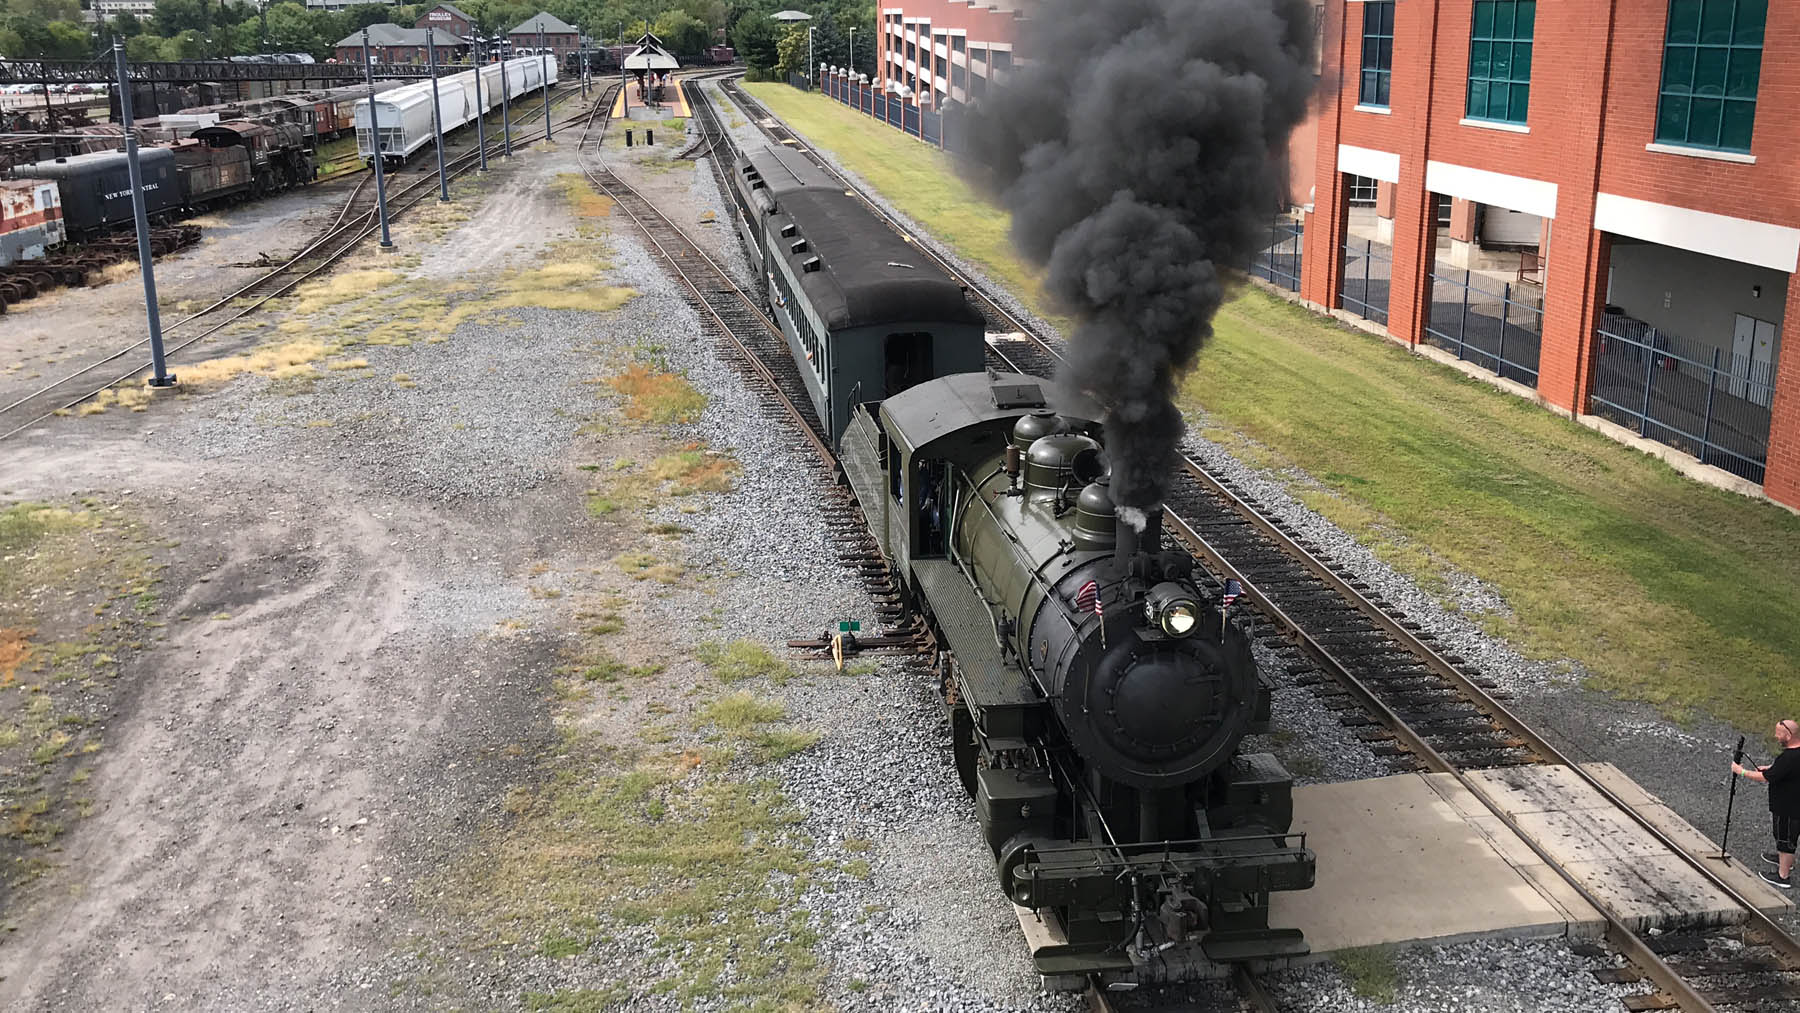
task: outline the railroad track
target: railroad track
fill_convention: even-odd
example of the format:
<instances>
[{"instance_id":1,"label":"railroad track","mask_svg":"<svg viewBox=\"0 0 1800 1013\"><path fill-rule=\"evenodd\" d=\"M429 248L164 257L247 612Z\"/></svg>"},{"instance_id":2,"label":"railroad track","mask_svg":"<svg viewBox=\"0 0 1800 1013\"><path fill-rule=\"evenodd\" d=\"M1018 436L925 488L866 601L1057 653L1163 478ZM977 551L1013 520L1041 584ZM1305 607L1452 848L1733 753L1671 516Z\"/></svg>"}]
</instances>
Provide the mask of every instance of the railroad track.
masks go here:
<instances>
[{"instance_id":1,"label":"railroad track","mask_svg":"<svg viewBox=\"0 0 1800 1013\"><path fill-rule=\"evenodd\" d=\"M1394 770L1421 769L1450 774L1485 802L1488 796L1467 776L1474 771L1529 764L1565 766L1656 841L1741 907L1746 924L1737 928L1664 934L1647 941L1526 836L1511 818L1491 804L1497 815L1598 910L1607 923L1607 941L1631 966L1605 976L1613 981L1648 981L1656 992L1629 1000L1630 1009L1737 1010L1800 1010L1800 944L1708 866L1707 860L1690 854L1508 709L1492 683L1462 658L1439 649L1434 637L1332 559L1184 451L1166 505L1170 531L1222 582L1237 578L1270 632L1262 641L1280 652L1295 677ZM967 287L995 328L1009 335L988 342L998 364L1014 371L1051 376L1062 361L1062 348L986 292L988 287L917 237L825 158L812 159L865 201L872 211ZM721 86L772 140L810 153L809 146L734 83ZM1246 975L1241 989L1256 984Z\"/></svg>"},{"instance_id":2,"label":"railroad track","mask_svg":"<svg viewBox=\"0 0 1800 1013\"><path fill-rule=\"evenodd\" d=\"M348 197L334 224L297 253L249 282L184 317L163 324L164 339L179 332L183 338L165 348L167 359L218 333L333 266L380 229L369 174ZM135 378L150 369L147 336L37 388L0 407L0 442L15 436L62 412L70 410L105 390ZM437 195L437 178L434 170L399 184L387 199L390 220ZM474 148L447 159L446 172L454 179L477 167L480 152ZM543 108L537 105L530 115L513 119L514 127L542 118ZM490 158L503 150L504 141L491 138L487 147ZM102 371L123 359L134 364L120 372ZM584 114L579 113L560 122L564 128L580 123ZM571 96L552 96L553 107ZM604 91L598 102L607 103L611 88ZM102 383L93 379L95 373L107 378ZM188 333L204 322L204 328Z\"/></svg>"},{"instance_id":3,"label":"railroad track","mask_svg":"<svg viewBox=\"0 0 1800 1013\"><path fill-rule=\"evenodd\" d=\"M796 448L809 462L829 528L828 536L841 562L858 574L885 627L880 636L890 646L913 652L928 650L928 635L920 624L906 617L900 605L899 588L847 488L837 481L837 458L823 438L817 413L779 326L765 313L759 299L747 291L691 237L604 163L601 145L611 117L594 128L601 109L591 111L578 148L584 174L642 232L654 255L685 289L701 320L703 330L746 377L764 415L786 422L797 435ZM701 101L691 105L702 126L706 150L712 153L718 139L710 107Z\"/></svg>"}]
</instances>

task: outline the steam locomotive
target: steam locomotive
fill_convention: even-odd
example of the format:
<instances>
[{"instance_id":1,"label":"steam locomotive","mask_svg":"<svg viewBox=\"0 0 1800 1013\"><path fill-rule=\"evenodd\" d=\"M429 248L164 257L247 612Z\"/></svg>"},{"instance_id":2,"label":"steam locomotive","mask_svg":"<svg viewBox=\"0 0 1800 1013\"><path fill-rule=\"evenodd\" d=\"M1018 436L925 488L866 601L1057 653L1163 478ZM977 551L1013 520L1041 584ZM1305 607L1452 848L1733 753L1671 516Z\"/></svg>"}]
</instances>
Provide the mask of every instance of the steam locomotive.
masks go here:
<instances>
[{"instance_id":1,"label":"steam locomotive","mask_svg":"<svg viewBox=\"0 0 1800 1013\"><path fill-rule=\"evenodd\" d=\"M1299 931L1269 926L1269 895L1313 885L1315 857L1291 827L1291 777L1272 755L1239 752L1244 736L1268 729L1270 692L1255 663L1247 630L1202 585L1189 556L1162 546L1161 511L1120 511L1111 496L1102 410L1035 377L982 371L986 348L981 319L959 286L793 151L769 149L741 158L733 177L740 228L759 274L851 488L910 605L934 630L945 653L939 668L957 773L973 798L1004 894L1049 929L1032 954L1039 973L1061 985L1096 977L1118 987L1218 977L1234 963L1294 958L1309 951Z\"/></svg>"}]
</instances>

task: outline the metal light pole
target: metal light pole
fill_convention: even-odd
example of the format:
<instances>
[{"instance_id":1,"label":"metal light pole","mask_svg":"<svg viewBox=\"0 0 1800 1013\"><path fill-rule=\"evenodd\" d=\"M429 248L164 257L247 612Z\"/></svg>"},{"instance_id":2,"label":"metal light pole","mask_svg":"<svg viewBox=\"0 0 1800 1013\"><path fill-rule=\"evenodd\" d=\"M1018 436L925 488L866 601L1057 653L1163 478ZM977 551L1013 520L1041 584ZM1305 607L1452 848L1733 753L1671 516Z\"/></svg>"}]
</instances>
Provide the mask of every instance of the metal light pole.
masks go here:
<instances>
[{"instance_id":1,"label":"metal light pole","mask_svg":"<svg viewBox=\"0 0 1800 1013\"><path fill-rule=\"evenodd\" d=\"M436 155L440 185L440 202L449 202L444 147L444 139L441 127L440 99L435 51L434 29L427 27L427 44L428 66L431 77L433 104L433 121L436 146Z\"/></svg>"},{"instance_id":2,"label":"metal light pole","mask_svg":"<svg viewBox=\"0 0 1800 1013\"><path fill-rule=\"evenodd\" d=\"M849 29L849 64L848 68L851 74L855 74L854 43L855 28L853 27Z\"/></svg>"},{"instance_id":3,"label":"metal light pole","mask_svg":"<svg viewBox=\"0 0 1800 1013\"><path fill-rule=\"evenodd\" d=\"M550 108L550 97L548 75L549 67L546 63L545 49L544 26L540 18L538 22L538 44L540 67L540 82L543 94L543 102L546 142L552 141L552 130Z\"/></svg>"},{"instance_id":4,"label":"metal light pole","mask_svg":"<svg viewBox=\"0 0 1800 1013\"><path fill-rule=\"evenodd\" d=\"M116 39L113 44L113 53L119 84L120 109L136 233L139 260L143 283L153 363L153 376L148 383L153 387L170 387L176 382L176 377L167 373L162 338L141 169L133 124L132 97L127 70L123 39Z\"/></svg>"},{"instance_id":5,"label":"metal light pole","mask_svg":"<svg viewBox=\"0 0 1800 1013\"><path fill-rule=\"evenodd\" d=\"M479 170L483 172L487 171L487 164L485 142L485 116L487 112L482 95L482 75L484 71L482 43L478 38L472 44L477 113L476 120L478 140L478 156Z\"/></svg>"},{"instance_id":6,"label":"metal light pole","mask_svg":"<svg viewBox=\"0 0 1800 1013\"><path fill-rule=\"evenodd\" d=\"M508 56L506 49L506 42L503 38L498 44L500 48L502 77L503 137L503 152L505 157L509 159L512 152L510 129L510 72Z\"/></svg>"},{"instance_id":7,"label":"metal light pole","mask_svg":"<svg viewBox=\"0 0 1800 1013\"><path fill-rule=\"evenodd\" d=\"M391 238L385 202L385 183L382 146L379 127L377 99L373 79L368 30L364 28L361 33L365 70L365 79L368 90L371 150L376 182L377 206L381 232L379 248L385 252L394 248Z\"/></svg>"},{"instance_id":8,"label":"metal light pole","mask_svg":"<svg viewBox=\"0 0 1800 1013\"><path fill-rule=\"evenodd\" d=\"M814 45L814 39L816 31L816 26L808 26L808 68L807 77L810 84L815 80L816 67Z\"/></svg>"}]
</instances>

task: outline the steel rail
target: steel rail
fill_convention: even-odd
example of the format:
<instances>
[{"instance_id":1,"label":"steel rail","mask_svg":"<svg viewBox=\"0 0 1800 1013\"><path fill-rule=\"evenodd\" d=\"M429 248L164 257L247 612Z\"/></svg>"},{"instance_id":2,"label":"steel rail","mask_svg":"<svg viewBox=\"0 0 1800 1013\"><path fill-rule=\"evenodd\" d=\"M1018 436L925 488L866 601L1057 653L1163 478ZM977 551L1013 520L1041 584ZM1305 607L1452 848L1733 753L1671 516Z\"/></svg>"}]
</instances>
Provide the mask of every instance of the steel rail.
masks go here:
<instances>
[{"instance_id":1,"label":"steel rail","mask_svg":"<svg viewBox=\"0 0 1800 1013\"><path fill-rule=\"evenodd\" d=\"M1800 966L1800 941L1785 931L1701 858L1694 855L1632 807L1596 777L1567 756L1425 642L1276 526L1269 518L1225 486L1185 452L1180 457L1183 472L1229 506L1237 514L1456 689L1504 729L1518 736L1545 764L1567 767L1606 801L1628 817L1653 840L1677 856L1746 912L1748 923L1790 962ZM1225 575L1238 580L1251 600L1312 659L1322 665L1428 766L1454 776L1580 893L1607 921L1609 939L1655 983L1691 1011L1709 1011L1714 1008L1588 890L1557 863L1459 769L1447 761L1356 676L1217 552L1186 521L1170 510L1166 512L1186 541ZM826 160L812 159L860 197L883 219L989 304L1005 322L1052 357L1062 361L1062 352L982 290L983 285L913 238L909 229L862 193L861 188ZM755 104L765 115L751 115L760 125L774 119L755 99L728 85L725 90L741 103Z\"/></svg>"},{"instance_id":2,"label":"steel rail","mask_svg":"<svg viewBox=\"0 0 1800 1013\"><path fill-rule=\"evenodd\" d=\"M1280 1013L1279 1006L1273 997L1246 965L1238 964L1233 967L1233 981L1241 997L1258 1013Z\"/></svg>"},{"instance_id":3,"label":"steel rail","mask_svg":"<svg viewBox=\"0 0 1800 1013\"><path fill-rule=\"evenodd\" d=\"M164 333L210 314L285 273L333 240L348 235L349 239L311 269L291 279L214 326L168 349L169 356L185 349L253 313L257 309L334 265L376 230L373 208L333 230L266 274L164 329ZM54 416L59 411L69 410L115 385L131 379L151 366L145 363L1 434L2 442ZM148 343L146 338L87 365L0 408L0 416L110 362L116 361ZM410 209L425 199L415 193L429 184L435 185L435 173L421 176L397 191L396 197L415 196L392 211L391 217ZM449 175L462 176L475 166L479 151L469 151L457 156ZM540 109L516 122L528 122L543 113ZM581 119L579 113L564 120L565 126ZM489 154L497 152L503 141L489 145Z\"/></svg>"}]
</instances>

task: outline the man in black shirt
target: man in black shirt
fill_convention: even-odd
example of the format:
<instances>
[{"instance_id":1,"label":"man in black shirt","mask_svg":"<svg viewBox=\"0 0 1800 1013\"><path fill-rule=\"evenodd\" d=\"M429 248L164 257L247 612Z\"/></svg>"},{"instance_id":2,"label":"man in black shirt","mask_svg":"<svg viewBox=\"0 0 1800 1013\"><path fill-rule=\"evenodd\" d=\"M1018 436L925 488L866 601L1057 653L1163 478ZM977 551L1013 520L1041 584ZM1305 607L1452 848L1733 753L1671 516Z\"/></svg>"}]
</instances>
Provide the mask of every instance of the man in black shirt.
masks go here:
<instances>
[{"instance_id":1,"label":"man in black shirt","mask_svg":"<svg viewBox=\"0 0 1800 1013\"><path fill-rule=\"evenodd\" d=\"M1774 872L1764 869L1761 874L1764 880L1782 890L1791 889L1797 839L1800 839L1800 723L1790 719L1779 722L1774 735L1781 749L1773 763L1751 770L1733 762L1732 772L1769 785L1769 804L1772 815L1776 850L1762 855L1766 863L1777 866Z\"/></svg>"}]
</instances>

